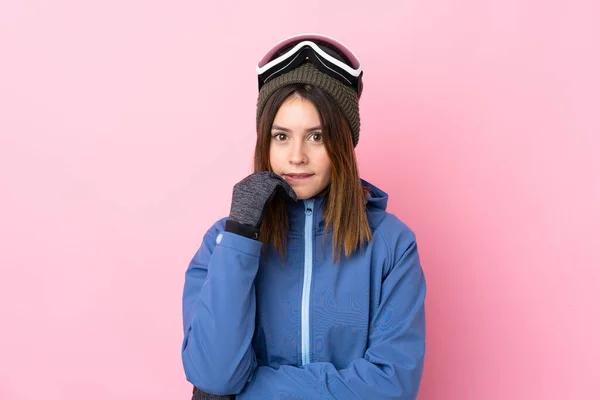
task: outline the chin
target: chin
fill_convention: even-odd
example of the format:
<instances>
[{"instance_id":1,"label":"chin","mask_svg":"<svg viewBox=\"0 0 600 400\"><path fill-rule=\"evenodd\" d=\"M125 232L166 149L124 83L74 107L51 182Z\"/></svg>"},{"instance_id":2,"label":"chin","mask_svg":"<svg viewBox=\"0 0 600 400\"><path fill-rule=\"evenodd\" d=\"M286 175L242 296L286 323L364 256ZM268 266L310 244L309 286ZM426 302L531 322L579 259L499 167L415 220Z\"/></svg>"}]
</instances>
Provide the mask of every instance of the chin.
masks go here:
<instances>
[{"instance_id":1,"label":"chin","mask_svg":"<svg viewBox=\"0 0 600 400\"><path fill-rule=\"evenodd\" d=\"M300 200L304 200L312 198L317 195L318 192L314 191L295 191L297 199Z\"/></svg>"},{"instance_id":2,"label":"chin","mask_svg":"<svg viewBox=\"0 0 600 400\"><path fill-rule=\"evenodd\" d=\"M305 191L301 191L296 189L294 189L294 191L296 195L297 200L301 200L308 199L309 197Z\"/></svg>"}]
</instances>

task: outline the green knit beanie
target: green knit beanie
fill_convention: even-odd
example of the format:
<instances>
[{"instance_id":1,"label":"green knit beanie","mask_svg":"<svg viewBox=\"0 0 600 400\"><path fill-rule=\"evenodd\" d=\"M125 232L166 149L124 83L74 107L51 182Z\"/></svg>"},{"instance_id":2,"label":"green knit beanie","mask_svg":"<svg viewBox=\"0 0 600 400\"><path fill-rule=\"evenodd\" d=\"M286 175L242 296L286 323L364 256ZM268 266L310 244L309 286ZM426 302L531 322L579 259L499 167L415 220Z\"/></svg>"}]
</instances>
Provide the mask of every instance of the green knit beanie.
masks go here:
<instances>
[{"instance_id":1,"label":"green knit beanie","mask_svg":"<svg viewBox=\"0 0 600 400\"><path fill-rule=\"evenodd\" d=\"M358 91L336 79L320 71L309 62L307 62L291 71L283 74L264 84L259 93L257 104L257 128L266 103L270 96L278 89L289 84L301 83L313 85L320 88L330 95L335 101L343 113L348 123L352 133L353 146L356 147L359 137L360 126L359 105L359 99L362 92L362 84L359 88Z\"/></svg>"}]
</instances>

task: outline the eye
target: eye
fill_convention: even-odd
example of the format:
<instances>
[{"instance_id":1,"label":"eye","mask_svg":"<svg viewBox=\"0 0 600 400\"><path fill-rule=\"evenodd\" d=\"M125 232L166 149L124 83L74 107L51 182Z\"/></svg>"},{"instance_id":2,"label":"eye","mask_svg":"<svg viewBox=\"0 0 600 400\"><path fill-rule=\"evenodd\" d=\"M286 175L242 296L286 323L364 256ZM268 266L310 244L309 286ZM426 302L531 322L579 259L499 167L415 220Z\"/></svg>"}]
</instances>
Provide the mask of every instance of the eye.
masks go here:
<instances>
[{"instance_id":1,"label":"eye","mask_svg":"<svg viewBox=\"0 0 600 400\"><path fill-rule=\"evenodd\" d=\"M276 133L272 135L273 139L275 139L277 141L284 141L287 137L287 135L283 133Z\"/></svg>"},{"instance_id":2,"label":"eye","mask_svg":"<svg viewBox=\"0 0 600 400\"><path fill-rule=\"evenodd\" d=\"M321 133L314 133L311 135L311 139L316 142L322 142L323 140L323 134Z\"/></svg>"}]
</instances>

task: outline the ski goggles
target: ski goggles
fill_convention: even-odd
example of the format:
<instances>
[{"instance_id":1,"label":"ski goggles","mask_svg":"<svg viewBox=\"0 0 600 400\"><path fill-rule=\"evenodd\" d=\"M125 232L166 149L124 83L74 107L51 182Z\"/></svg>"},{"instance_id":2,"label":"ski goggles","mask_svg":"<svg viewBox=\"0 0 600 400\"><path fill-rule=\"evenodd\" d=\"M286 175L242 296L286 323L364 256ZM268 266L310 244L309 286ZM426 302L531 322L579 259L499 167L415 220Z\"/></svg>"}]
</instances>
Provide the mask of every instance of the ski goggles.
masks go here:
<instances>
[{"instance_id":1,"label":"ski goggles","mask_svg":"<svg viewBox=\"0 0 600 400\"><path fill-rule=\"evenodd\" d=\"M276 45L264 55L258 63L256 68L258 75L259 91L264 84L278 76L294 69L301 65L308 59L320 71L352 87L360 93L362 84L362 69L360 61L350 49L338 41L328 36L317 34L301 34L287 38Z\"/></svg>"}]
</instances>

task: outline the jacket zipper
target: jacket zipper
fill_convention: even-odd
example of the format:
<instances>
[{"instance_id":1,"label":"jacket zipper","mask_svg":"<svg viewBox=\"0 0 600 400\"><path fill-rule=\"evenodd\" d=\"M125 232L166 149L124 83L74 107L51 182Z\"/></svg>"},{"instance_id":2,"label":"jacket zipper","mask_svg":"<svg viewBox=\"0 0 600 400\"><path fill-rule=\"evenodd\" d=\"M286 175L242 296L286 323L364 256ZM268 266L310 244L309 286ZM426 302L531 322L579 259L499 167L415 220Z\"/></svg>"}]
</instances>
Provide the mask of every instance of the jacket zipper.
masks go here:
<instances>
[{"instance_id":1,"label":"jacket zipper","mask_svg":"<svg viewBox=\"0 0 600 400\"><path fill-rule=\"evenodd\" d=\"M310 299L310 295L312 276L312 244L313 216L314 199L304 200L305 206L305 227L304 238L305 242L304 273L304 278L302 296L301 329L301 341L302 365L310 364L310 323L309 319Z\"/></svg>"}]
</instances>

